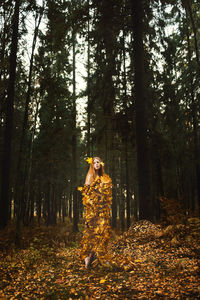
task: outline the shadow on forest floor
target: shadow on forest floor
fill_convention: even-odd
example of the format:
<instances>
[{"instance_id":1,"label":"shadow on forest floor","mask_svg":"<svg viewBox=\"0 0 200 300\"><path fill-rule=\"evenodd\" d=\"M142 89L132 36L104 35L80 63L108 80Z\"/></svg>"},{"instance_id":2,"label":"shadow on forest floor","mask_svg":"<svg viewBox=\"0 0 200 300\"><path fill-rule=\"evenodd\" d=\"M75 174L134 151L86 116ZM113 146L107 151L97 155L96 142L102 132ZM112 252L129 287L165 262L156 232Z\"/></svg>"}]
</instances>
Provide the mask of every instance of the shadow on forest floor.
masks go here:
<instances>
[{"instance_id":1,"label":"shadow on forest floor","mask_svg":"<svg viewBox=\"0 0 200 300\"><path fill-rule=\"evenodd\" d=\"M78 245L82 234L72 234L71 223L48 227L23 228L22 250L15 250L13 246L13 238L14 230L11 225L6 231L0 231L0 299L128 299L200 299L199 277L200 239L200 220L196 218L189 218L185 224L171 225L163 227L144 220L134 223L127 232L121 235L114 233L110 243L109 251L110 263L105 266L96 265L87 270L79 257Z\"/></svg>"}]
</instances>

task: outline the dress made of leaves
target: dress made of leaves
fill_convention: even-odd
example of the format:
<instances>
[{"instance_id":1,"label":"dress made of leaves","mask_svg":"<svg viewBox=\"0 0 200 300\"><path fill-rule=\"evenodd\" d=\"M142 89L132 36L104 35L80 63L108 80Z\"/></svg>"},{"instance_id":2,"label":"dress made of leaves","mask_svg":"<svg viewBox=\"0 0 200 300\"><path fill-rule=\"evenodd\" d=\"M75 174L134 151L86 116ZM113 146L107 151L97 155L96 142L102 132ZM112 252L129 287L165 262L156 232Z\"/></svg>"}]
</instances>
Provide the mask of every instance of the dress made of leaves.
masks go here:
<instances>
[{"instance_id":1,"label":"dress made of leaves","mask_svg":"<svg viewBox=\"0 0 200 300\"><path fill-rule=\"evenodd\" d=\"M108 175L104 174L103 176L97 176L95 180L89 185L83 185L85 186L78 189L82 192L83 199L83 203L85 208L85 221L86 225L81 243L81 258L85 258L92 252L94 252L97 259L102 263L108 260L107 253L107 247L110 236L111 227L110 226L110 208L112 201L112 183L111 179Z\"/></svg>"}]
</instances>

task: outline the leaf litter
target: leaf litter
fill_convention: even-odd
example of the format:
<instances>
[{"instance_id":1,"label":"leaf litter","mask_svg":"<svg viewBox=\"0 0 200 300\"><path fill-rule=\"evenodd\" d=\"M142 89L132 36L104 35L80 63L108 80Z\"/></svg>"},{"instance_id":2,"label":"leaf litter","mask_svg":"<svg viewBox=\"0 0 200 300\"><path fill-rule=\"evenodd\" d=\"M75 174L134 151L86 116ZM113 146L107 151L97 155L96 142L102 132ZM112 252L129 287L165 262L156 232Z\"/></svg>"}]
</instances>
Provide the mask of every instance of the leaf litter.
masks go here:
<instances>
[{"instance_id":1,"label":"leaf litter","mask_svg":"<svg viewBox=\"0 0 200 300\"><path fill-rule=\"evenodd\" d=\"M23 239L29 238L29 245L20 250L16 250L12 247L7 246L0 252L0 299L200 299L199 277L200 239L200 223L198 218L189 218L182 224L178 224L165 226L157 225L145 220L134 223L127 232L120 235L114 234L109 245L109 261L106 265L94 264L89 270L85 269L84 264L80 257L79 243L81 238L81 234L71 234L69 227L63 224L59 228L53 227L47 231L44 227L32 232L32 240L28 234ZM5 237L5 232L1 232L0 241L2 245ZM11 245L6 238L6 245Z\"/></svg>"}]
</instances>

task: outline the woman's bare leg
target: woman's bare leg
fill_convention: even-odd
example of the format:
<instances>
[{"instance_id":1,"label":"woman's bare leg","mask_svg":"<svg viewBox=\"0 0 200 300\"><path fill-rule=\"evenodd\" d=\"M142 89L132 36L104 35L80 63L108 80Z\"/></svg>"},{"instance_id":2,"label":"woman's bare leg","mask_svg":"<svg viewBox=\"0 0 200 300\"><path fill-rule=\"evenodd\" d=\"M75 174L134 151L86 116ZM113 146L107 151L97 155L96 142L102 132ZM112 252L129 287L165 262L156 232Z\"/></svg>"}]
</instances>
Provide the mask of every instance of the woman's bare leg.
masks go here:
<instances>
[{"instance_id":1,"label":"woman's bare leg","mask_svg":"<svg viewBox=\"0 0 200 300\"><path fill-rule=\"evenodd\" d=\"M85 258L85 267L88 268L94 260L95 258L95 254L92 250L89 255Z\"/></svg>"}]
</instances>

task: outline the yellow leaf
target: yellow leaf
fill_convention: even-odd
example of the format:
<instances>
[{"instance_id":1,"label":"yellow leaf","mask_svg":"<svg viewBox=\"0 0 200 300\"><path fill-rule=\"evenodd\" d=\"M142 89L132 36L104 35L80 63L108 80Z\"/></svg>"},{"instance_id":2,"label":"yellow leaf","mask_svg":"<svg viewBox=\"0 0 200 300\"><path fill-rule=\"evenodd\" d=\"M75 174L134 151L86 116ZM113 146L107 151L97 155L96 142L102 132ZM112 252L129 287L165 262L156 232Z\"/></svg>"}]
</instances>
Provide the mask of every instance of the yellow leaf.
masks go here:
<instances>
[{"instance_id":1,"label":"yellow leaf","mask_svg":"<svg viewBox=\"0 0 200 300\"><path fill-rule=\"evenodd\" d=\"M138 263L143 261L140 259L135 260L133 261L137 263L138 261Z\"/></svg>"},{"instance_id":2,"label":"yellow leaf","mask_svg":"<svg viewBox=\"0 0 200 300\"><path fill-rule=\"evenodd\" d=\"M101 278L100 283L105 283L106 279L102 279Z\"/></svg>"},{"instance_id":3,"label":"yellow leaf","mask_svg":"<svg viewBox=\"0 0 200 300\"><path fill-rule=\"evenodd\" d=\"M75 294L76 292L77 291L73 288L71 288L70 293Z\"/></svg>"},{"instance_id":4,"label":"yellow leaf","mask_svg":"<svg viewBox=\"0 0 200 300\"><path fill-rule=\"evenodd\" d=\"M87 157L86 160L89 164L92 164L92 157Z\"/></svg>"}]
</instances>

